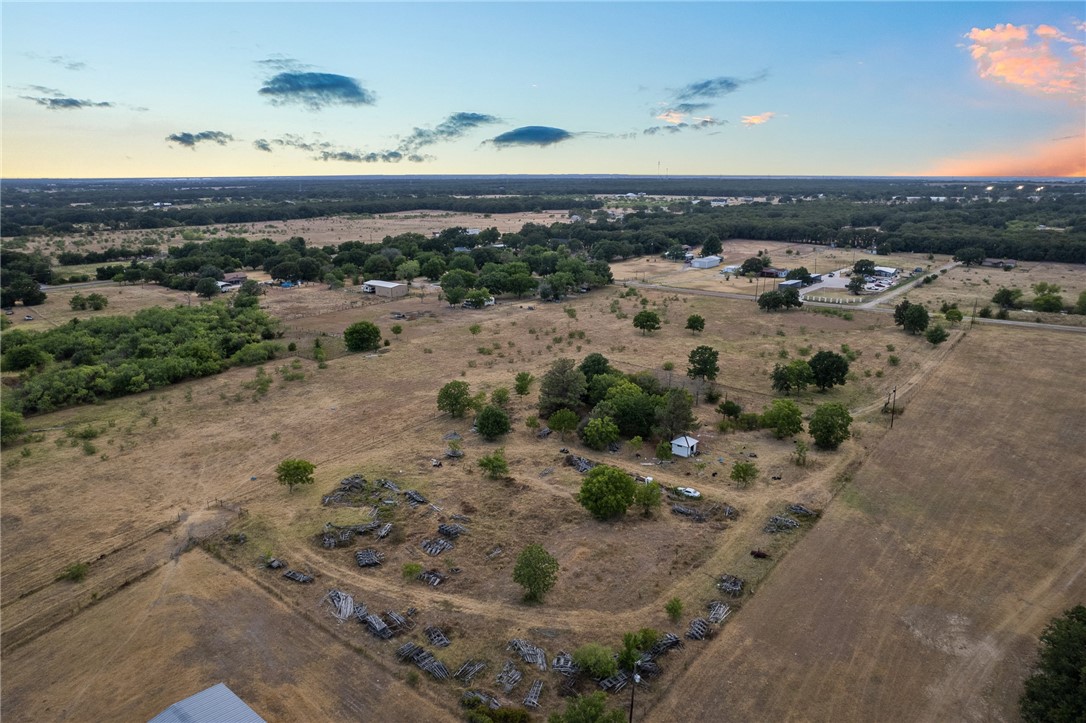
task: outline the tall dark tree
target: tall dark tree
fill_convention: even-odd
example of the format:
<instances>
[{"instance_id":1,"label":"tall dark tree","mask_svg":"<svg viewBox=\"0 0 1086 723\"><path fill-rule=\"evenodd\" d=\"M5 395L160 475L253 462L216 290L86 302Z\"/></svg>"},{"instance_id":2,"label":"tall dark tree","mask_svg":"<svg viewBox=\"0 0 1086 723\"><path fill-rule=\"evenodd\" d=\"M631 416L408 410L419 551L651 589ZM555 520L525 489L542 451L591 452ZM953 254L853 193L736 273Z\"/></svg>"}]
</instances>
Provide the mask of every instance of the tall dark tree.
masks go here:
<instances>
[{"instance_id":1,"label":"tall dark tree","mask_svg":"<svg viewBox=\"0 0 1086 723\"><path fill-rule=\"evenodd\" d=\"M1035 672L1025 682L1025 690L1020 699L1020 712L1026 723L1076 723L1086 720L1086 607L1080 604L1054 619L1047 625L1040 638L1039 658Z\"/></svg>"},{"instance_id":2,"label":"tall dark tree","mask_svg":"<svg viewBox=\"0 0 1086 723\"><path fill-rule=\"evenodd\" d=\"M585 375L581 370L576 368L572 359L562 358L555 361L541 379L540 390L539 412L541 417L548 417L560 408L576 409L579 405L587 387Z\"/></svg>"},{"instance_id":3,"label":"tall dark tree","mask_svg":"<svg viewBox=\"0 0 1086 723\"><path fill-rule=\"evenodd\" d=\"M824 391L836 385L844 385L849 369L849 363L845 357L834 352L824 350L815 354L808 362L815 383L820 390Z\"/></svg>"},{"instance_id":4,"label":"tall dark tree","mask_svg":"<svg viewBox=\"0 0 1086 723\"><path fill-rule=\"evenodd\" d=\"M633 325L637 328L641 330L644 334L649 332L658 330L661 326L659 315L655 312L650 310L642 310L636 314L633 320Z\"/></svg>"}]
</instances>

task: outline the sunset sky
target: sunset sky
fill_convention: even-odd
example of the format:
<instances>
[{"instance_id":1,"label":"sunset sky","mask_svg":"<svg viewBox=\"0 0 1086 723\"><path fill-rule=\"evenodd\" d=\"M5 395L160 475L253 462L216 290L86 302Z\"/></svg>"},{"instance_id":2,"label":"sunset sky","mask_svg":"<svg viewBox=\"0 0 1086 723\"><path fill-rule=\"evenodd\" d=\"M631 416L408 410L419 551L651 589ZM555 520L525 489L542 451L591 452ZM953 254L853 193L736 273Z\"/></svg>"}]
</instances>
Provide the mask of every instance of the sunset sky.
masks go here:
<instances>
[{"instance_id":1,"label":"sunset sky","mask_svg":"<svg viewBox=\"0 0 1086 723\"><path fill-rule=\"evenodd\" d=\"M3 2L2 177L33 178L401 174L532 174L1085 176L1086 167L1086 25L1082 2L873 2L271 3L262 2L104 3Z\"/></svg>"}]
</instances>

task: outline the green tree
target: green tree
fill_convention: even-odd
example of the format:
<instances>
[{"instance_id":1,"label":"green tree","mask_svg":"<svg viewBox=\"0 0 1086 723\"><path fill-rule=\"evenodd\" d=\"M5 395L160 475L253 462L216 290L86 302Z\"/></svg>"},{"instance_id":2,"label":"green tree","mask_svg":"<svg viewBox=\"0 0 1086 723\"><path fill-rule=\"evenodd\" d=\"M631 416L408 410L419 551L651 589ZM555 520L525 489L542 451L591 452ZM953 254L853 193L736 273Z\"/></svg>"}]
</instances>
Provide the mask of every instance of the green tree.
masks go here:
<instances>
[{"instance_id":1,"label":"green tree","mask_svg":"<svg viewBox=\"0 0 1086 723\"><path fill-rule=\"evenodd\" d=\"M288 490L292 492L295 485L308 485L314 482L313 473L316 467L311 463L302 459L285 459L279 463L276 469L278 483L288 486Z\"/></svg>"},{"instance_id":2,"label":"green tree","mask_svg":"<svg viewBox=\"0 0 1086 723\"><path fill-rule=\"evenodd\" d=\"M771 374L772 387L775 391L787 395L794 391L801 392L810 384L815 383L815 376L809 363L804 360L794 360L786 365L776 364Z\"/></svg>"},{"instance_id":3,"label":"green tree","mask_svg":"<svg viewBox=\"0 0 1086 723\"><path fill-rule=\"evenodd\" d=\"M79 311L86 310L88 306L88 303L86 298L80 294L75 294L69 301L70 308L74 311Z\"/></svg>"},{"instance_id":4,"label":"green tree","mask_svg":"<svg viewBox=\"0 0 1086 723\"><path fill-rule=\"evenodd\" d=\"M1003 309L1017 308L1023 293L1020 289L1010 289L1002 287L992 296L992 302L997 304Z\"/></svg>"},{"instance_id":5,"label":"green tree","mask_svg":"<svg viewBox=\"0 0 1086 723\"><path fill-rule=\"evenodd\" d=\"M665 461L670 460L674 457L669 439L661 439L657 445L654 453L656 458Z\"/></svg>"},{"instance_id":6,"label":"green tree","mask_svg":"<svg viewBox=\"0 0 1086 723\"><path fill-rule=\"evenodd\" d=\"M1040 636L1037 667L1025 681L1024 690L1019 702L1020 712L1025 723L1080 723L1086 719L1086 606L1079 604L1050 621Z\"/></svg>"},{"instance_id":7,"label":"green tree","mask_svg":"<svg viewBox=\"0 0 1086 723\"><path fill-rule=\"evenodd\" d=\"M558 561L541 546L537 544L530 544L524 548L518 556L513 573L513 581L525 588L525 600L538 603L553 586L557 580L559 565Z\"/></svg>"},{"instance_id":8,"label":"green tree","mask_svg":"<svg viewBox=\"0 0 1086 723\"><path fill-rule=\"evenodd\" d=\"M467 294L465 302L470 308L481 309L493 298L488 289L484 288L470 290Z\"/></svg>"},{"instance_id":9,"label":"green tree","mask_svg":"<svg viewBox=\"0 0 1086 723\"><path fill-rule=\"evenodd\" d=\"M529 372L524 371L518 373L515 378L515 391L517 395L524 396L529 394L531 384L534 380L534 376Z\"/></svg>"},{"instance_id":10,"label":"green tree","mask_svg":"<svg viewBox=\"0 0 1086 723\"><path fill-rule=\"evenodd\" d=\"M953 259L962 263L968 266L981 264L987 256L984 248L980 247L967 247L956 250Z\"/></svg>"},{"instance_id":11,"label":"green tree","mask_svg":"<svg viewBox=\"0 0 1086 723\"><path fill-rule=\"evenodd\" d=\"M446 289L443 287L443 292L445 299L450 306L458 306L464 301L468 293L468 289L461 286L453 286Z\"/></svg>"},{"instance_id":12,"label":"green tree","mask_svg":"<svg viewBox=\"0 0 1086 723\"><path fill-rule=\"evenodd\" d=\"M750 486L756 479L758 475L758 470L756 464L752 462L744 460L736 460L733 465L730 473L730 477L740 489L744 489Z\"/></svg>"},{"instance_id":13,"label":"green tree","mask_svg":"<svg viewBox=\"0 0 1086 723\"><path fill-rule=\"evenodd\" d=\"M705 318L697 314L691 314L687 319L685 328L692 331L694 333L698 333L704 331L705 325Z\"/></svg>"},{"instance_id":14,"label":"green tree","mask_svg":"<svg viewBox=\"0 0 1086 723\"><path fill-rule=\"evenodd\" d=\"M695 421L693 413L693 399L690 394L683 389L677 388L666 391L663 397L662 403L656 407L655 416L655 428L659 435L667 441L693 428Z\"/></svg>"},{"instance_id":15,"label":"green tree","mask_svg":"<svg viewBox=\"0 0 1086 723\"><path fill-rule=\"evenodd\" d=\"M571 410L564 408L556 411L548 418L547 423L548 428L559 433L562 436L563 440L567 439L567 435L576 429L580 421L579 416Z\"/></svg>"},{"instance_id":16,"label":"green tree","mask_svg":"<svg viewBox=\"0 0 1086 723\"><path fill-rule=\"evenodd\" d=\"M461 381L453 381L444 385L438 393L437 405L440 410L446 412L455 418L461 418L472 407L473 401L468 383Z\"/></svg>"},{"instance_id":17,"label":"green tree","mask_svg":"<svg viewBox=\"0 0 1086 723\"><path fill-rule=\"evenodd\" d=\"M944 315L947 321L956 324L961 322L964 318L962 312L956 308L951 308L946 311Z\"/></svg>"},{"instance_id":18,"label":"green tree","mask_svg":"<svg viewBox=\"0 0 1086 723\"><path fill-rule=\"evenodd\" d=\"M846 381L849 368L849 363L845 357L834 352L822 350L816 353L808 362L813 377L813 381L820 390L824 391L836 385L843 385Z\"/></svg>"},{"instance_id":19,"label":"green tree","mask_svg":"<svg viewBox=\"0 0 1086 723\"><path fill-rule=\"evenodd\" d=\"M633 501L636 485L632 477L623 470L605 465L598 465L587 473L578 494L579 503L597 519L605 521L617 518L625 514L628 508Z\"/></svg>"},{"instance_id":20,"label":"green tree","mask_svg":"<svg viewBox=\"0 0 1086 723\"><path fill-rule=\"evenodd\" d=\"M719 352L711 346L701 345L692 350L688 357L688 365L687 376L695 380L703 381L715 381L720 370L718 362Z\"/></svg>"},{"instance_id":21,"label":"green tree","mask_svg":"<svg viewBox=\"0 0 1086 723\"><path fill-rule=\"evenodd\" d=\"M874 274L876 263L869 259L860 259L854 263L853 270L853 274L862 276L866 276Z\"/></svg>"},{"instance_id":22,"label":"green tree","mask_svg":"<svg viewBox=\"0 0 1086 723\"><path fill-rule=\"evenodd\" d=\"M927 329L925 336L926 340L935 345L941 344L943 342L949 337L949 334L945 328L939 324L935 324Z\"/></svg>"},{"instance_id":23,"label":"green tree","mask_svg":"<svg viewBox=\"0 0 1086 723\"><path fill-rule=\"evenodd\" d=\"M504 448L500 448L493 453L485 456L478 460L478 465L487 475L490 479L499 479L507 474L509 470L509 466L504 452Z\"/></svg>"},{"instance_id":24,"label":"green tree","mask_svg":"<svg viewBox=\"0 0 1086 723\"><path fill-rule=\"evenodd\" d=\"M637 313L632 321L635 328L640 329L645 335L649 332L655 331L661 328L660 316L655 312L645 309Z\"/></svg>"},{"instance_id":25,"label":"green tree","mask_svg":"<svg viewBox=\"0 0 1086 723\"><path fill-rule=\"evenodd\" d=\"M1086 290L1083 290L1079 295L1074 308L1074 313L1081 315L1086 315Z\"/></svg>"},{"instance_id":26,"label":"green tree","mask_svg":"<svg viewBox=\"0 0 1086 723\"><path fill-rule=\"evenodd\" d=\"M717 411L725 417L736 419L742 412L742 406L735 402L730 400L726 400L717 406Z\"/></svg>"},{"instance_id":27,"label":"green tree","mask_svg":"<svg viewBox=\"0 0 1086 723\"><path fill-rule=\"evenodd\" d=\"M606 449L608 445L618 440L620 435L618 427L609 415L590 419L582 431L582 438L586 445L593 449L600 450Z\"/></svg>"},{"instance_id":28,"label":"green tree","mask_svg":"<svg viewBox=\"0 0 1086 723\"><path fill-rule=\"evenodd\" d=\"M86 301L89 308L96 311L104 309L108 306L108 298L102 294L96 293L91 293L86 297Z\"/></svg>"},{"instance_id":29,"label":"green tree","mask_svg":"<svg viewBox=\"0 0 1086 723\"><path fill-rule=\"evenodd\" d=\"M643 516L650 517L654 510L660 508L662 501L662 491L660 485L654 481L641 484L637 484L635 490L633 504L641 508Z\"/></svg>"},{"instance_id":30,"label":"green tree","mask_svg":"<svg viewBox=\"0 0 1086 723\"><path fill-rule=\"evenodd\" d=\"M805 285L810 284L812 277L810 273L806 267L801 266L790 270L786 273L786 280L800 280Z\"/></svg>"},{"instance_id":31,"label":"green tree","mask_svg":"<svg viewBox=\"0 0 1086 723\"><path fill-rule=\"evenodd\" d=\"M347 327L342 335L347 349L353 352L358 352L378 349L381 336L379 328L370 321L359 321Z\"/></svg>"},{"instance_id":32,"label":"green tree","mask_svg":"<svg viewBox=\"0 0 1086 723\"><path fill-rule=\"evenodd\" d=\"M479 433L484 439L491 441L508 433L511 428L509 416L503 409L494 405L486 405L478 414L476 418L476 427Z\"/></svg>"},{"instance_id":33,"label":"green tree","mask_svg":"<svg viewBox=\"0 0 1086 723\"><path fill-rule=\"evenodd\" d=\"M490 400L492 404L505 410L508 407L510 399L510 394L508 388L504 387L498 387L492 391Z\"/></svg>"},{"instance_id":34,"label":"green tree","mask_svg":"<svg viewBox=\"0 0 1086 723\"><path fill-rule=\"evenodd\" d=\"M572 359L562 358L555 361L541 379L539 407L540 416L548 417L560 408L574 409L578 407L587 387L585 374L575 367Z\"/></svg>"},{"instance_id":35,"label":"green tree","mask_svg":"<svg viewBox=\"0 0 1086 723\"><path fill-rule=\"evenodd\" d=\"M904 313L902 326L905 331L911 334L920 334L928 327L929 321L929 314L927 310L924 306L917 304L911 304Z\"/></svg>"},{"instance_id":36,"label":"green tree","mask_svg":"<svg viewBox=\"0 0 1086 723\"><path fill-rule=\"evenodd\" d=\"M706 257L716 255L720 255L723 249L721 240L715 236L709 236L704 240L700 254L702 257Z\"/></svg>"},{"instance_id":37,"label":"green tree","mask_svg":"<svg viewBox=\"0 0 1086 723\"><path fill-rule=\"evenodd\" d=\"M202 277L197 282L194 291L200 296L209 299L220 293L220 289L215 279L211 277Z\"/></svg>"},{"instance_id":38,"label":"green tree","mask_svg":"<svg viewBox=\"0 0 1086 723\"><path fill-rule=\"evenodd\" d=\"M634 672L635 666L643 653L651 649L660 637L658 632L650 628L645 628L635 633L624 633L623 638L623 649L619 652L618 661L619 667L624 670Z\"/></svg>"},{"instance_id":39,"label":"green tree","mask_svg":"<svg viewBox=\"0 0 1086 723\"><path fill-rule=\"evenodd\" d=\"M548 719L548 723L623 723L626 719L624 711L616 709L607 710L606 705L607 699L605 694L600 690L591 694L576 696L568 700L565 713L553 713Z\"/></svg>"},{"instance_id":40,"label":"green tree","mask_svg":"<svg viewBox=\"0 0 1086 723\"><path fill-rule=\"evenodd\" d=\"M819 406L812 415L808 427L810 433L814 439L816 446L825 449L835 449L851 436L849 428L852 421L852 417L844 406L838 403L827 403Z\"/></svg>"},{"instance_id":41,"label":"green tree","mask_svg":"<svg viewBox=\"0 0 1086 723\"><path fill-rule=\"evenodd\" d=\"M763 413L761 423L764 428L772 429L778 439L796 435L803 430L802 412L797 404L791 400L781 399L775 399Z\"/></svg>"},{"instance_id":42,"label":"green tree","mask_svg":"<svg viewBox=\"0 0 1086 723\"><path fill-rule=\"evenodd\" d=\"M582 361L578 368L584 375L587 383L590 384L596 376L611 374L614 371L610 364L609 360L601 353L595 352L587 355Z\"/></svg>"},{"instance_id":43,"label":"green tree","mask_svg":"<svg viewBox=\"0 0 1086 723\"><path fill-rule=\"evenodd\" d=\"M859 295L864 290L865 280L863 276L859 275L854 275L850 278L846 288L854 295Z\"/></svg>"},{"instance_id":44,"label":"green tree","mask_svg":"<svg viewBox=\"0 0 1086 723\"><path fill-rule=\"evenodd\" d=\"M807 457L809 450L808 445L802 440L795 440L794 442L795 448L793 453L796 466L805 467L807 464Z\"/></svg>"},{"instance_id":45,"label":"green tree","mask_svg":"<svg viewBox=\"0 0 1086 723\"><path fill-rule=\"evenodd\" d=\"M27 430L22 416L19 412L12 410L5 409L0 412L0 443L7 444L19 438Z\"/></svg>"},{"instance_id":46,"label":"green tree","mask_svg":"<svg viewBox=\"0 0 1086 723\"><path fill-rule=\"evenodd\" d=\"M744 275L756 275L761 273L762 269L768 265L763 263L763 258L759 257L750 257L741 264L740 273Z\"/></svg>"}]
</instances>

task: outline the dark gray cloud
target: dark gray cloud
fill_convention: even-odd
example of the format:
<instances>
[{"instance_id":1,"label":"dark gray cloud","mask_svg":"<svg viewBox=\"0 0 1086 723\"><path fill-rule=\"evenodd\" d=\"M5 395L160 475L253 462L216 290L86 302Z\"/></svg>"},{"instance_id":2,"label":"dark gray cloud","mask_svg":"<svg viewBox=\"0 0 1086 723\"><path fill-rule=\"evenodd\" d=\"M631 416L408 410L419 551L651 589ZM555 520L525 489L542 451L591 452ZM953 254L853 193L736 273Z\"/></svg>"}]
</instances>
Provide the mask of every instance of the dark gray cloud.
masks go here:
<instances>
[{"instance_id":1,"label":"dark gray cloud","mask_svg":"<svg viewBox=\"0 0 1086 723\"><path fill-rule=\"evenodd\" d=\"M357 80L342 75L327 73L286 71L277 74L267 81L258 92L270 99L273 104L300 104L312 110L316 110L335 105L373 105L377 99L372 92L362 87Z\"/></svg>"},{"instance_id":2,"label":"dark gray cloud","mask_svg":"<svg viewBox=\"0 0 1086 723\"><path fill-rule=\"evenodd\" d=\"M366 152L341 150L339 151L323 151L318 156L318 160L329 161L339 161L361 163L374 163L378 162L397 163L404 159L404 155L397 151Z\"/></svg>"},{"instance_id":3,"label":"dark gray cloud","mask_svg":"<svg viewBox=\"0 0 1086 723\"><path fill-rule=\"evenodd\" d=\"M677 112L685 114L691 114L700 112L706 110L711 107L712 104L708 103L679 103L672 106L671 109Z\"/></svg>"},{"instance_id":4,"label":"dark gray cloud","mask_svg":"<svg viewBox=\"0 0 1086 723\"><path fill-rule=\"evenodd\" d=\"M268 152L272 152L271 144L265 139L258 139L253 141L253 147L257 150Z\"/></svg>"},{"instance_id":5,"label":"dark gray cloud","mask_svg":"<svg viewBox=\"0 0 1086 723\"><path fill-rule=\"evenodd\" d=\"M768 76L764 70L760 75L745 79L723 76L691 83L676 91L675 98L679 101L688 101L706 98L717 98L735 92L744 85L763 80Z\"/></svg>"},{"instance_id":6,"label":"dark gray cloud","mask_svg":"<svg viewBox=\"0 0 1086 723\"><path fill-rule=\"evenodd\" d=\"M19 96L22 98L38 104L51 110L77 110L87 108L110 108L115 106L112 102L104 101L94 101L65 97Z\"/></svg>"},{"instance_id":7,"label":"dark gray cloud","mask_svg":"<svg viewBox=\"0 0 1086 723\"><path fill-rule=\"evenodd\" d=\"M409 153L415 151L422 147L456 139L474 129L483 125L497 123L500 119L492 115L468 112L458 112L451 115L432 129L414 128L411 134L400 143L399 148L400 152Z\"/></svg>"},{"instance_id":8,"label":"dark gray cloud","mask_svg":"<svg viewBox=\"0 0 1086 723\"><path fill-rule=\"evenodd\" d=\"M573 138L574 134L563 129L543 126L528 126L515 129L499 135L488 141L500 147L522 145L549 146Z\"/></svg>"},{"instance_id":9,"label":"dark gray cloud","mask_svg":"<svg viewBox=\"0 0 1086 723\"><path fill-rule=\"evenodd\" d=\"M234 140L233 136L227 133L220 131L203 131L196 133L183 132L172 134L166 137L166 141L176 143L182 146L194 149L198 143L212 142L219 145L224 145Z\"/></svg>"}]
</instances>

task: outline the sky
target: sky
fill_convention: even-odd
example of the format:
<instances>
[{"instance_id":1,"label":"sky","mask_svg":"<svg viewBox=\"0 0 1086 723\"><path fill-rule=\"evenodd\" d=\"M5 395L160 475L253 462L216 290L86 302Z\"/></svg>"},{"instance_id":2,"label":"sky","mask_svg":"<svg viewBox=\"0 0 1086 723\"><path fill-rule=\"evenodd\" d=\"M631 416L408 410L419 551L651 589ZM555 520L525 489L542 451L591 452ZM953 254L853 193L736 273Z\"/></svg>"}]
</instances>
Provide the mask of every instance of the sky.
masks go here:
<instances>
[{"instance_id":1,"label":"sky","mask_svg":"<svg viewBox=\"0 0 1086 723\"><path fill-rule=\"evenodd\" d=\"M88 178L416 174L542 174L906 176L1086 176L1086 21L1083 2L408 2L386 3L184 2L2 2L2 178Z\"/></svg>"}]
</instances>

